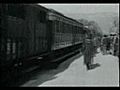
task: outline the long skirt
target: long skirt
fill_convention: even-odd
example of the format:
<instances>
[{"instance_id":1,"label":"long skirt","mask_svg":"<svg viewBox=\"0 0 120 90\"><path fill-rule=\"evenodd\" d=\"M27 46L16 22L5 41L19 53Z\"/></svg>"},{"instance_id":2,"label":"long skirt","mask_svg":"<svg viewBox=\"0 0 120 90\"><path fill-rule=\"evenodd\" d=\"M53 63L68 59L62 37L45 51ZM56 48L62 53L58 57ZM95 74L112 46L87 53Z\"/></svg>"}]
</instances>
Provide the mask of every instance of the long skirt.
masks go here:
<instances>
[{"instance_id":1,"label":"long skirt","mask_svg":"<svg viewBox=\"0 0 120 90\"><path fill-rule=\"evenodd\" d=\"M94 46L91 44L87 44L84 54L84 64L92 64L93 63L94 51Z\"/></svg>"}]
</instances>

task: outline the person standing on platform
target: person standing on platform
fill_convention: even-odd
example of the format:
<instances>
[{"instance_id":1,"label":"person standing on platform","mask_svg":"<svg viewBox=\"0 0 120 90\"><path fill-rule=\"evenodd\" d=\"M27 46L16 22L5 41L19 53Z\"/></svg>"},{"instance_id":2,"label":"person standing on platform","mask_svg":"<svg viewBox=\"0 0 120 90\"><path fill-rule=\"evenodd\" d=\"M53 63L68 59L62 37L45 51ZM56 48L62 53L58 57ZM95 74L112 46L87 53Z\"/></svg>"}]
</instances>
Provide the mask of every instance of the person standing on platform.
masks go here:
<instances>
[{"instance_id":1,"label":"person standing on platform","mask_svg":"<svg viewBox=\"0 0 120 90\"><path fill-rule=\"evenodd\" d=\"M93 61L94 57L94 48L93 37L91 33L90 33L85 40L85 44L83 45L85 45L84 58L84 64L86 65L87 69L88 70L96 68L96 67L101 65L97 64L93 64L94 60Z\"/></svg>"}]
</instances>

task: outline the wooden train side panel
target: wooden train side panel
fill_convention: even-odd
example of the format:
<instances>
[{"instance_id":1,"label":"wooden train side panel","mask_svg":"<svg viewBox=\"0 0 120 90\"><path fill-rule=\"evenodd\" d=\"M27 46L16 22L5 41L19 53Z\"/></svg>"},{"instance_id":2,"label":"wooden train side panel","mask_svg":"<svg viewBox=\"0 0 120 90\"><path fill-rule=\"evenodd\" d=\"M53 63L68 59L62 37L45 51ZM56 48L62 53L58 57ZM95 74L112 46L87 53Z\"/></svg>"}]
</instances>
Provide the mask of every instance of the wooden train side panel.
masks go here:
<instances>
[{"instance_id":1,"label":"wooden train side panel","mask_svg":"<svg viewBox=\"0 0 120 90\"><path fill-rule=\"evenodd\" d=\"M47 30L46 26L47 28L46 23L38 23L38 25L36 27L36 49L37 53L39 53L47 51L47 35L46 34Z\"/></svg>"},{"instance_id":2,"label":"wooden train side panel","mask_svg":"<svg viewBox=\"0 0 120 90\"><path fill-rule=\"evenodd\" d=\"M47 44L48 46L47 42L48 44L47 35L47 29L46 14L47 16L46 11L40 9L35 7L30 7L30 6L26 9L28 9L27 16L28 16L27 18L28 24L29 22L28 27L29 35L31 39L31 42L30 40L29 45L30 55L37 55L42 53L47 52L48 47Z\"/></svg>"},{"instance_id":3,"label":"wooden train side panel","mask_svg":"<svg viewBox=\"0 0 120 90\"><path fill-rule=\"evenodd\" d=\"M47 24L47 36L48 46L48 50L47 48L48 52L51 52L52 51L52 47L54 43L54 25L53 27L54 22L53 21L49 21L48 19Z\"/></svg>"},{"instance_id":4,"label":"wooden train side panel","mask_svg":"<svg viewBox=\"0 0 120 90\"><path fill-rule=\"evenodd\" d=\"M67 47L68 46L72 46L70 45L74 44L75 41L72 41L76 39L73 39L73 38L75 34L75 32L73 35L74 29L73 31L74 27L74 26L67 24L67 23L55 20L56 21L52 21L54 22L53 26L54 26L53 30L54 34L54 39L53 50L54 50Z\"/></svg>"},{"instance_id":5,"label":"wooden train side panel","mask_svg":"<svg viewBox=\"0 0 120 90\"><path fill-rule=\"evenodd\" d=\"M4 5L2 4L0 4L0 9L1 15L0 16L1 20L0 29L0 60L1 58L0 62L1 66L4 66L6 58L6 44L7 40L6 42L7 33L6 35L7 29L7 20L5 16L6 11L5 13L5 11L6 9ZM6 26L6 27L5 28L5 26Z\"/></svg>"},{"instance_id":6,"label":"wooden train side panel","mask_svg":"<svg viewBox=\"0 0 120 90\"><path fill-rule=\"evenodd\" d=\"M20 58L24 56L25 55L27 55L25 53L26 51L23 52L23 50L28 50L26 49L25 49L27 47L24 47L24 49L19 49L22 47L21 46L20 44L22 44L23 46L24 41L25 37L26 39L25 34L26 36L25 31L25 25L24 21L25 23L24 19L22 22L21 19L18 18L14 19L11 17L13 19L10 20L8 20L8 45L10 42L10 48L11 46L10 51L11 49L11 54L14 54L13 59ZM8 47L9 49L9 44ZM10 17L8 18L10 19ZM15 54L16 52L16 56Z\"/></svg>"},{"instance_id":7,"label":"wooden train side panel","mask_svg":"<svg viewBox=\"0 0 120 90\"><path fill-rule=\"evenodd\" d=\"M32 56L45 51L47 50L47 40L46 35L47 37L46 32L46 24L44 23L40 23L39 21L39 24L41 25L37 25L38 18L37 16L39 9L33 8L26 6L26 17L24 18L25 20L22 19L18 17L11 16L6 14L7 18L5 16L4 22L8 22L6 23L4 23L3 26L5 28L6 32L4 34L6 35L2 35L5 37L2 37L5 42L1 41L3 43L2 46L3 48L4 46L4 50L1 51L3 52L5 53L3 54L8 56L4 56L5 60L11 60L12 62L12 59L18 59L27 57ZM38 30L35 29L39 29L38 31L40 31L39 36L39 38L37 38L36 33L37 35L36 31ZM37 27L39 26L39 28ZM37 43L37 47L36 45Z\"/></svg>"},{"instance_id":8,"label":"wooden train side panel","mask_svg":"<svg viewBox=\"0 0 120 90\"><path fill-rule=\"evenodd\" d=\"M48 32L47 27L46 16L46 12L42 11L37 11L36 14L37 14L36 17L37 15L36 20L35 30L36 36L35 35L36 45L36 51L35 49L36 54L39 54L47 52L48 47L47 44L48 46L47 42L48 44L47 35L47 30Z\"/></svg>"},{"instance_id":9,"label":"wooden train side panel","mask_svg":"<svg viewBox=\"0 0 120 90\"><path fill-rule=\"evenodd\" d=\"M28 52L29 53L25 52L30 56L34 54L35 47L34 49L35 45L35 27L34 29L35 23L33 22L35 22L34 18L35 12L34 14L34 9L30 7L26 7L26 11L27 9L26 14L26 25L27 29L26 30L28 34L27 33L28 43L28 47L26 48L30 51ZM25 43L25 42L24 41L24 43Z\"/></svg>"},{"instance_id":10,"label":"wooden train side panel","mask_svg":"<svg viewBox=\"0 0 120 90\"><path fill-rule=\"evenodd\" d=\"M5 65L9 64L7 65L12 65L11 62L12 64L14 60L16 62L21 58L25 58L26 55L27 57L27 53L28 49L27 48L28 44L27 43L28 41L26 37L27 37L27 33L25 28L26 26L25 20L22 18L16 17L18 16L12 16L9 12L8 14L7 7L8 9L7 5L5 3L6 7L5 5L3 8L7 8L2 11L4 12L4 15L2 15L6 18L2 18L3 22L3 25L2 26L4 30L2 31L5 31L1 34L3 34L2 39L2 47L1 45L2 49L1 51L4 52L3 58L4 58L3 64L4 63ZM11 14L15 13L17 12L14 12Z\"/></svg>"}]
</instances>

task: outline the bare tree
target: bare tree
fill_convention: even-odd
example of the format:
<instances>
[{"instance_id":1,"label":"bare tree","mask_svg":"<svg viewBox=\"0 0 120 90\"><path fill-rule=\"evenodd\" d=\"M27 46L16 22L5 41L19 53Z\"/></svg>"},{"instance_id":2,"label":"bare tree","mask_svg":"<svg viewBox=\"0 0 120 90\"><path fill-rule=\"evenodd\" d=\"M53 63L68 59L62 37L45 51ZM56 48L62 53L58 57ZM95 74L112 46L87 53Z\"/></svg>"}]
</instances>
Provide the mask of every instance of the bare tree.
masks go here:
<instances>
[{"instance_id":1,"label":"bare tree","mask_svg":"<svg viewBox=\"0 0 120 90\"><path fill-rule=\"evenodd\" d=\"M116 18L114 18L114 22L113 20L112 25L109 30L109 33L119 33L119 20Z\"/></svg>"},{"instance_id":2,"label":"bare tree","mask_svg":"<svg viewBox=\"0 0 120 90\"><path fill-rule=\"evenodd\" d=\"M97 36L101 36L103 33L101 29L97 23L98 22L93 21L89 21L88 28L93 31L94 35Z\"/></svg>"},{"instance_id":3,"label":"bare tree","mask_svg":"<svg viewBox=\"0 0 120 90\"><path fill-rule=\"evenodd\" d=\"M86 19L82 19L84 18L77 20L85 26L88 26L89 21Z\"/></svg>"},{"instance_id":4,"label":"bare tree","mask_svg":"<svg viewBox=\"0 0 120 90\"><path fill-rule=\"evenodd\" d=\"M82 19L84 18L77 20L85 26L87 26L91 31L92 29L93 34L96 36L102 36L103 33L97 22L93 21L89 21L86 19Z\"/></svg>"}]
</instances>

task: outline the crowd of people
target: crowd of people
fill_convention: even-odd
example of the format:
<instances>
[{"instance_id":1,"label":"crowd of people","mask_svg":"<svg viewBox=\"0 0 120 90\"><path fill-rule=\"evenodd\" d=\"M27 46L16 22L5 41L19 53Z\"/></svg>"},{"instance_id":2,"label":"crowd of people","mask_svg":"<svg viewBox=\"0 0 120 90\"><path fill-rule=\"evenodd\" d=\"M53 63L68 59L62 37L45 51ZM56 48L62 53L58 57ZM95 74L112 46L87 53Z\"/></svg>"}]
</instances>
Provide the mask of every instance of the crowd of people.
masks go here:
<instances>
[{"instance_id":1,"label":"crowd of people","mask_svg":"<svg viewBox=\"0 0 120 90\"><path fill-rule=\"evenodd\" d=\"M119 59L119 35L117 34L112 34L108 35L104 35L101 41L101 51L103 55L110 54L118 57Z\"/></svg>"},{"instance_id":2,"label":"crowd of people","mask_svg":"<svg viewBox=\"0 0 120 90\"><path fill-rule=\"evenodd\" d=\"M119 59L119 34L113 34L105 35L101 38L93 37L95 36L91 33L89 33L89 36L88 34L85 40L84 47L85 45L84 54L83 52L84 56L84 63L86 66L88 71L89 70L90 70L100 66L100 64L98 63L94 64L94 58L98 52L97 51L98 48L100 48L102 54L105 55L106 55L110 54L118 57Z\"/></svg>"}]
</instances>

